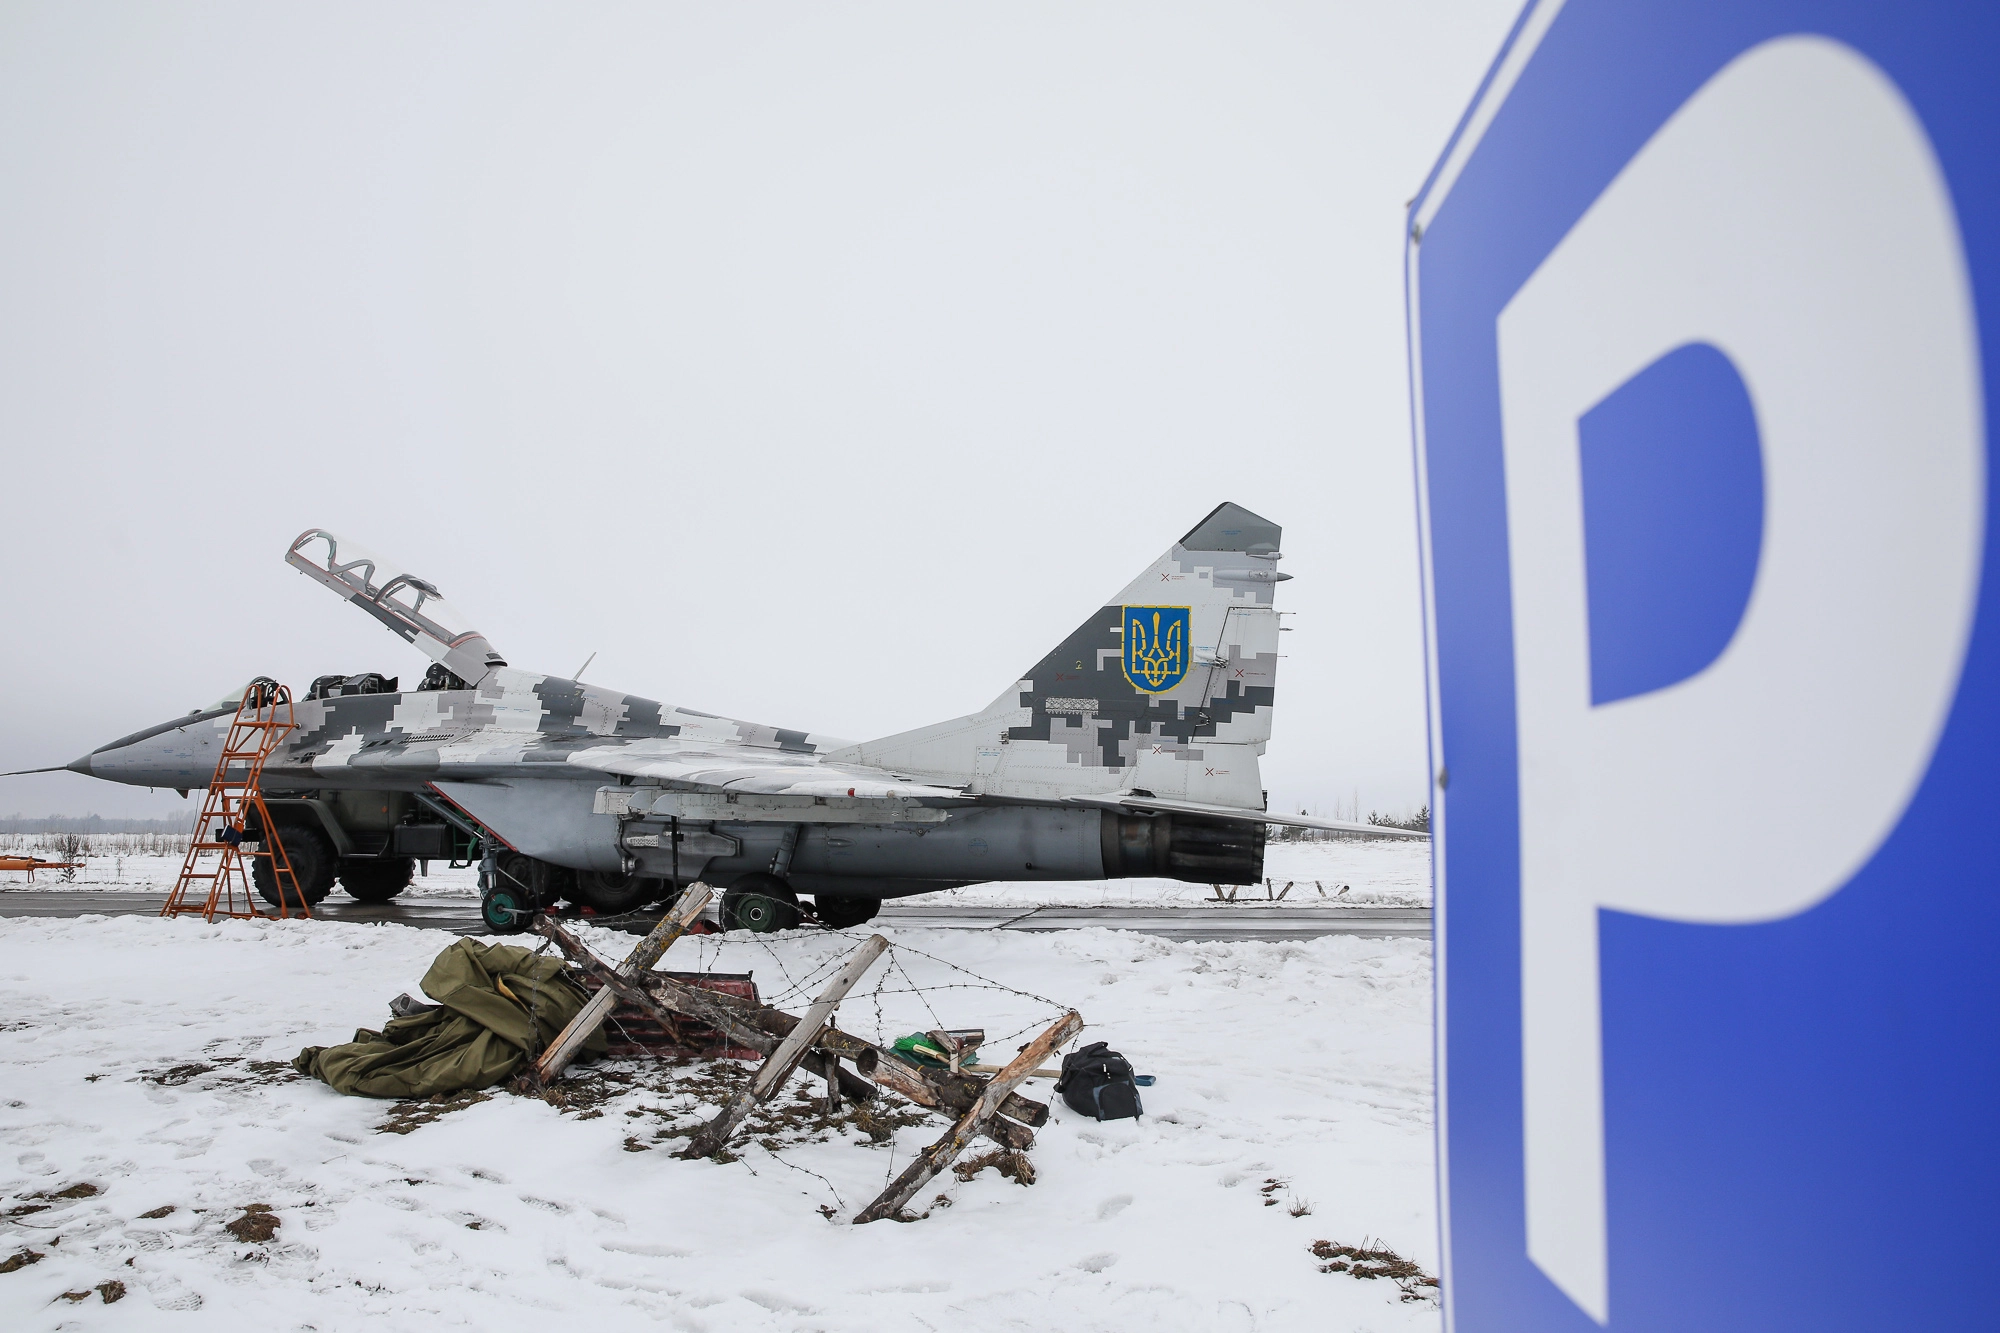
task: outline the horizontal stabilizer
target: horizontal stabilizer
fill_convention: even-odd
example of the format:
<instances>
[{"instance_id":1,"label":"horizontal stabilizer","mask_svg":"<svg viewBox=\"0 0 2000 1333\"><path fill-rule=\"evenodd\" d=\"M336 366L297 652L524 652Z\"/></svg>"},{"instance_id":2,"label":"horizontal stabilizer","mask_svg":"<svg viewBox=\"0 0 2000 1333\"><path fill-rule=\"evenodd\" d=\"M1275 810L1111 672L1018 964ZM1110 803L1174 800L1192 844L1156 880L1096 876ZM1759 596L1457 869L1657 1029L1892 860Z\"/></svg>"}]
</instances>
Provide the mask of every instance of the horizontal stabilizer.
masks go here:
<instances>
[{"instance_id":1,"label":"horizontal stabilizer","mask_svg":"<svg viewBox=\"0 0 2000 1333\"><path fill-rule=\"evenodd\" d=\"M1119 794L1103 795L1078 795L1065 798L1071 803L1142 812L1183 813L1229 818L1275 825L1407 839L1429 839L1429 832L1378 824L1320 819L1307 816L1287 816L1226 806Z\"/></svg>"}]
</instances>

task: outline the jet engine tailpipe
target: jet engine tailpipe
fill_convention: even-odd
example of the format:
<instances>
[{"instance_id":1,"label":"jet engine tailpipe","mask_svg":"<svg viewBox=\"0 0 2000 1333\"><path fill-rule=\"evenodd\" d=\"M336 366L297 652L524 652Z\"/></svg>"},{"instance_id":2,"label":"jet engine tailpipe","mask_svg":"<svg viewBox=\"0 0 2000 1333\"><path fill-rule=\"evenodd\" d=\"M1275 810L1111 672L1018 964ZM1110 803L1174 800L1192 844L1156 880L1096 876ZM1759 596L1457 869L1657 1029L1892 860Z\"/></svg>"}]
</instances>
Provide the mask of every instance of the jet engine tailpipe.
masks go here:
<instances>
[{"instance_id":1,"label":"jet engine tailpipe","mask_svg":"<svg viewBox=\"0 0 2000 1333\"><path fill-rule=\"evenodd\" d=\"M1105 877L1152 876L1215 884L1253 884L1261 881L1266 834L1265 825L1252 819L1236 820L1182 813L1141 816L1106 814L1102 823Z\"/></svg>"}]
</instances>

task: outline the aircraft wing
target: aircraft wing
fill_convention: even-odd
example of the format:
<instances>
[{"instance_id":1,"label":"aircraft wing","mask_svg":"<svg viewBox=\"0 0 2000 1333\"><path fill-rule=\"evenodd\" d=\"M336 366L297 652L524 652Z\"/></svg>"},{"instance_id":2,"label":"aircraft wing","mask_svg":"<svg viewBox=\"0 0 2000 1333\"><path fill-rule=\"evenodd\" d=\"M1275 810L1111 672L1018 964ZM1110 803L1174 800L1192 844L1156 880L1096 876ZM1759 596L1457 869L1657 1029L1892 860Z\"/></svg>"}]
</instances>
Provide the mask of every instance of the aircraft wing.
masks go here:
<instances>
[{"instance_id":1,"label":"aircraft wing","mask_svg":"<svg viewBox=\"0 0 2000 1333\"><path fill-rule=\"evenodd\" d=\"M624 747L592 748L570 756L570 764L610 774L667 783L684 790L717 793L872 800L964 799L961 790L901 779L882 769L856 764L832 764L782 753L764 753L745 747L719 747L714 750L656 750L642 743Z\"/></svg>"},{"instance_id":2,"label":"aircraft wing","mask_svg":"<svg viewBox=\"0 0 2000 1333\"><path fill-rule=\"evenodd\" d=\"M1277 825L1345 832L1404 839L1429 839L1429 832L1360 822L1328 820L1305 816L1289 816L1273 814L1267 811L1116 793L1100 795L1073 795L1065 798L1066 803L1093 805L1108 808L1148 812L1196 814Z\"/></svg>"}]
</instances>

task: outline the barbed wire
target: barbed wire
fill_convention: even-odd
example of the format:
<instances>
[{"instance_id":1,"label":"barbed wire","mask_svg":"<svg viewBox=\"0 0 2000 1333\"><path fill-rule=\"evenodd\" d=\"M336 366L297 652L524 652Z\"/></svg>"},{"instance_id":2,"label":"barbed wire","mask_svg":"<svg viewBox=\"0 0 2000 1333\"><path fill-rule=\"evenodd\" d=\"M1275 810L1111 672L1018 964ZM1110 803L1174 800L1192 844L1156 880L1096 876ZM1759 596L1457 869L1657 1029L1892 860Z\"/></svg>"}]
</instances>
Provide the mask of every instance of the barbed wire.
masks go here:
<instances>
[{"instance_id":1,"label":"barbed wire","mask_svg":"<svg viewBox=\"0 0 2000 1333\"><path fill-rule=\"evenodd\" d=\"M929 999L931 992L951 990L991 990L1046 1005L1049 1011L1012 1032L987 1040L987 1045L1000 1045L1041 1026L1073 1008L1054 998L1001 982L909 944L889 941L890 967L877 974L876 984L868 994L873 1009L877 1044L888 1041L882 1005L883 996L915 995L939 1030L946 1026ZM796 976L769 940L759 935L752 937L784 979L784 986L762 1002L775 1007L807 994L814 984L838 970L849 954L836 952ZM971 980L919 984L900 955L906 953ZM697 936L697 975L710 975L722 959L722 946L717 943L712 954L708 935ZM834 936L859 943L873 934L856 929L823 927L820 936ZM629 912L618 918L601 919L595 924L608 924L638 915ZM905 984L897 987L889 984L892 974L899 974ZM774 897L771 902L792 906Z\"/></svg>"},{"instance_id":2,"label":"barbed wire","mask_svg":"<svg viewBox=\"0 0 2000 1333\"><path fill-rule=\"evenodd\" d=\"M790 1161L778 1151L767 1148L765 1150L770 1158L790 1168L818 1179L827 1187L840 1211L846 1211L847 1206L838 1190L827 1177Z\"/></svg>"},{"instance_id":3,"label":"barbed wire","mask_svg":"<svg viewBox=\"0 0 2000 1333\"><path fill-rule=\"evenodd\" d=\"M911 990L923 1004L927 1012L938 1029L943 1029L945 1025L930 1003L927 993L916 987L916 983L902 963L900 956L892 946L889 952L892 967L903 975Z\"/></svg>"}]
</instances>

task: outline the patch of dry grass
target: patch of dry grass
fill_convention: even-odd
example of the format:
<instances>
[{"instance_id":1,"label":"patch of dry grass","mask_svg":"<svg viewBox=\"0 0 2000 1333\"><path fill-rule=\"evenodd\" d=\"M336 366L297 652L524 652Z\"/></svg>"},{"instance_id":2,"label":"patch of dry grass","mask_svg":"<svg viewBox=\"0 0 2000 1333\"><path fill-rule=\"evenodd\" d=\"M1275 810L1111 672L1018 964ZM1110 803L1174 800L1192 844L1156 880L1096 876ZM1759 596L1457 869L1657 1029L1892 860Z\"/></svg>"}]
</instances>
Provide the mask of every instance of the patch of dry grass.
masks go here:
<instances>
[{"instance_id":1,"label":"patch of dry grass","mask_svg":"<svg viewBox=\"0 0 2000 1333\"><path fill-rule=\"evenodd\" d=\"M457 1093L439 1093L427 1098L412 1098L396 1102L383 1122L375 1128L377 1132L406 1135L425 1124L432 1123L446 1115L492 1099L492 1093L476 1091L462 1091Z\"/></svg>"},{"instance_id":2,"label":"patch of dry grass","mask_svg":"<svg viewBox=\"0 0 2000 1333\"><path fill-rule=\"evenodd\" d=\"M1004 1178L1013 1180L1020 1186L1030 1186L1036 1182L1037 1176L1034 1166L1025 1153L1003 1148L997 1148L957 1162L951 1169L961 1182L970 1181L990 1166Z\"/></svg>"},{"instance_id":3,"label":"patch of dry grass","mask_svg":"<svg viewBox=\"0 0 2000 1333\"><path fill-rule=\"evenodd\" d=\"M270 1241L277 1233L282 1221L267 1204L256 1203L246 1206L242 1216L224 1224L225 1229L241 1243L262 1243Z\"/></svg>"},{"instance_id":4,"label":"patch of dry grass","mask_svg":"<svg viewBox=\"0 0 2000 1333\"><path fill-rule=\"evenodd\" d=\"M1438 1279L1427 1274L1415 1263L1376 1243L1372 1248L1366 1239L1361 1246L1340 1245L1326 1240L1316 1240L1307 1249L1322 1262L1319 1270L1324 1273L1345 1273L1357 1279L1369 1280L1386 1278L1394 1281L1401 1291L1404 1302L1434 1299L1438 1294Z\"/></svg>"}]
</instances>

